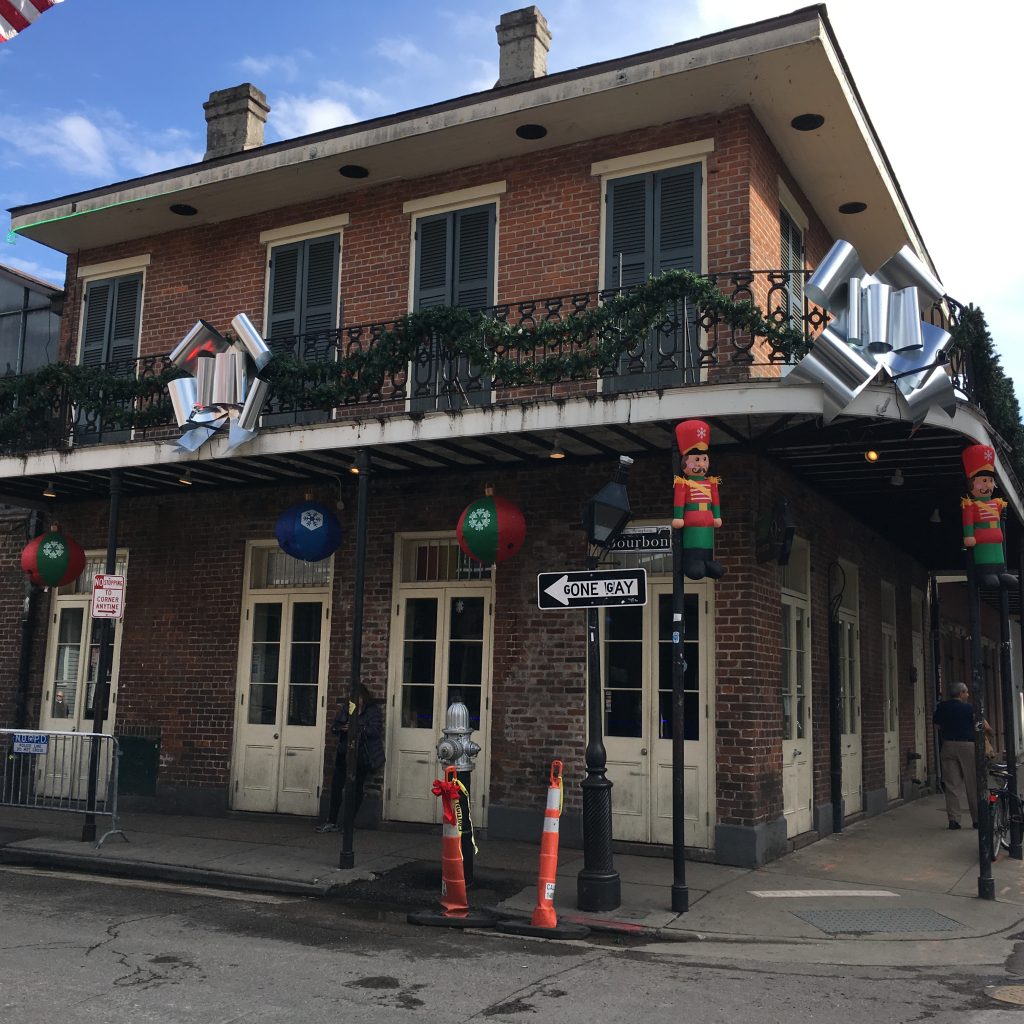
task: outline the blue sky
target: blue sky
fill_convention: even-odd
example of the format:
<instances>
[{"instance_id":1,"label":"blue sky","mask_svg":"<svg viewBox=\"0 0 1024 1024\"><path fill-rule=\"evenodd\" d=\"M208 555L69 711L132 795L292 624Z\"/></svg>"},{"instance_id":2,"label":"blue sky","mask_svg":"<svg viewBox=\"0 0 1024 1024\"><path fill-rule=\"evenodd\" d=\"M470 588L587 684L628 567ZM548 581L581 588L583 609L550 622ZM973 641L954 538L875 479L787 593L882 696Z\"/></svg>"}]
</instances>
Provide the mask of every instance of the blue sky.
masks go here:
<instances>
[{"instance_id":1,"label":"blue sky","mask_svg":"<svg viewBox=\"0 0 1024 1024\"><path fill-rule=\"evenodd\" d=\"M523 4L465 0L460 4L422 0L318 0L294 6L255 0L186 5L141 0L66 0L13 40L0 45L0 211L200 159L206 144L202 104L212 90L250 80L266 93L271 106L267 142L488 88L498 78L495 27L502 12ZM1024 400L1024 264L1018 250L1024 221L1018 201L1017 117L1024 4L965 5L951 0L832 0L827 10L862 96L948 293L984 309L1003 362ZM636 5L609 0L543 0L538 4L553 31L549 70L555 71L658 46L794 10L799 0L648 0ZM9 217L0 213L0 261L51 280L63 281L63 256L26 240L4 246Z\"/></svg>"}]
</instances>

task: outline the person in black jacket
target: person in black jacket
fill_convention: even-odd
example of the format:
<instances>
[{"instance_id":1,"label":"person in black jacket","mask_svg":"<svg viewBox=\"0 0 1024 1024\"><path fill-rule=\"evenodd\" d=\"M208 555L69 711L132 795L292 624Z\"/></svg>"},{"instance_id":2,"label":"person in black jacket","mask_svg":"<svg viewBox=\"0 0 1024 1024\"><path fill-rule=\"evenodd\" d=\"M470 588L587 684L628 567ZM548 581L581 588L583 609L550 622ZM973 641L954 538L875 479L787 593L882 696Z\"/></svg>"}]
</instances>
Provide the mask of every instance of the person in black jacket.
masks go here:
<instances>
[{"instance_id":1,"label":"person in black jacket","mask_svg":"<svg viewBox=\"0 0 1024 1024\"><path fill-rule=\"evenodd\" d=\"M974 734L974 712L967 685L961 682L955 682L950 685L948 699L938 703L932 720L939 730L940 758L949 830L961 829L960 818L961 814L960 793L965 793L973 827L977 829L977 785ZM993 731L985 721L982 726L988 736Z\"/></svg>"},{"instance_id":2,"label":"person in black jacket","mask_svg":"<svg viewBox=\"0 0 1024 1024\"><path fill-rule=\"evenodd\" d=\"M353 817L357 815L362 802L365 781L383 765L385 761L383 737L383 715L379 702L375 701L365 685L359 684L356 688L356 704L346 698L339 708L331 728L332 733L338 737L331 787L328 819L316 828L319 833L339 832L339 818L347 777L347 757L349 716L354 711L358 712L359 742L355 780L355 807Z\"/></svg>"}]
</instances>

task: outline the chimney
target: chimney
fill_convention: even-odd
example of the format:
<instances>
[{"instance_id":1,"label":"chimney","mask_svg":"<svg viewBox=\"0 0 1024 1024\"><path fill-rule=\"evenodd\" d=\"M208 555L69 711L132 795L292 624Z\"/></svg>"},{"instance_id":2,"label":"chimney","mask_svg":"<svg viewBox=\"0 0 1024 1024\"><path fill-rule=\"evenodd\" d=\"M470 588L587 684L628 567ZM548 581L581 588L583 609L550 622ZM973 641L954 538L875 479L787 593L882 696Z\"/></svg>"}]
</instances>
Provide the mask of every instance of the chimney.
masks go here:
<instances>
[{"instance_id":1,"label":"chimney","mask_svg":"<svg viewBox=\"0 0 1024 1024\"><path fill-rule=\"evenodd\" d=\"M250 83L245 83L237 86L212 92L204 107L207 124L207 149L203 160L208 160L262 146L264 141L264 126L270 109L265 94Z\"/></svg>"},{"instance_id":2,"label":"chimney","mask_svg":"<svg viewBox=\"0 0 1024 1024\"><path fill-rule=\"evenodd\" d=\"M500 53L500 75L497 86L506 86L532 80L547 75L547 56L551 40L551 34L545 18L536 6L530 6L502 15L496 29Z\"/></svg>"}]
</instances>

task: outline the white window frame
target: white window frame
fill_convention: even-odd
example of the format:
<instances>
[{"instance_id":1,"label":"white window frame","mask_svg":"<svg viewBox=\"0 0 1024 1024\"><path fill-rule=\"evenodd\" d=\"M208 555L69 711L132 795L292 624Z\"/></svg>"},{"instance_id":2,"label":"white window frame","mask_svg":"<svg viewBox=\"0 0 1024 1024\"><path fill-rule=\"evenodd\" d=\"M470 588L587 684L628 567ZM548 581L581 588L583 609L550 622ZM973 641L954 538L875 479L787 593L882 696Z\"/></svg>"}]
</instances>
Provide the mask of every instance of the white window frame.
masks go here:
<instances>
[{"instance_id":1,"label":"white window frame","mask_svg":"<svg viewBox=\"0 0 1024 1024\"><path fill-rule=\"evenodd\" d=\"M142 286L139 307L139 325L138 354L141 354L142 335L145 318L145 304L147 288L147 273L151 260L151 253L143 253L135 256L94 264L87 264L77 267L76 276L81 284L75 361L75 365L81 365L85 322L85 301L89 283L109 278L127 277L137 273L142 273Z\"/></svg>"}]
</instances>

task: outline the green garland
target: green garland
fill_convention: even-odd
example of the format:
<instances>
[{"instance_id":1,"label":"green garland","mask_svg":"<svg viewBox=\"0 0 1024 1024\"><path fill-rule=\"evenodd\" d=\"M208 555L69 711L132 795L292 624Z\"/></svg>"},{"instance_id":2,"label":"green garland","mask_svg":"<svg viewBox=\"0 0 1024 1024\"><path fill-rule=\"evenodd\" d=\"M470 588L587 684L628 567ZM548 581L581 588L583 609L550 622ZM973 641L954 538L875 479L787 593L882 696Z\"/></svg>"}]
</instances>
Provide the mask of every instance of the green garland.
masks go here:
<instances>
[{"instance_id":1,"label":"green garland","mask_svg":"<svg viewBox=\"0 0 1024 1024\"><path fill-rule=\"evenodd\" d=\"M263 370L275 405L325 409L377 397L390 379L400 379L432 338L442 339L445 350L469 363L474 373L492 380L494 386L511 388L583 379L613 372L623 354L669 317L681 301L688 301L701 322L717 323L752 338L764 338L771 347L771 358L790 359L803 355L809 346L802 331L790 326L787 318L768 318L749 300L736 301L724 295L712 281L687 271L667 271L624 293L613 296L595 308L572 313L561 320L546 319L541 305L535 323L515 326L482 312L445 306L403 316L364 347L340 351L337 359L305 362L280 354ZM105 431L168 425L174 421L165 385L186 373L174 366L141 378L114 373L109 370L53 363L31 374L0 379L0 446L24 449L43 424L60 415L62 402L70 402L87 421L102 423Z\"/></svg>"}]
</instances>

